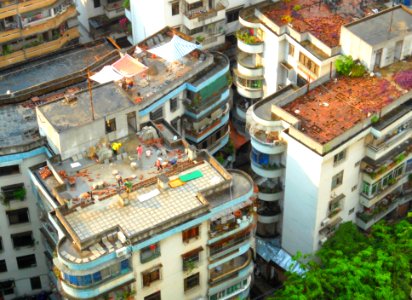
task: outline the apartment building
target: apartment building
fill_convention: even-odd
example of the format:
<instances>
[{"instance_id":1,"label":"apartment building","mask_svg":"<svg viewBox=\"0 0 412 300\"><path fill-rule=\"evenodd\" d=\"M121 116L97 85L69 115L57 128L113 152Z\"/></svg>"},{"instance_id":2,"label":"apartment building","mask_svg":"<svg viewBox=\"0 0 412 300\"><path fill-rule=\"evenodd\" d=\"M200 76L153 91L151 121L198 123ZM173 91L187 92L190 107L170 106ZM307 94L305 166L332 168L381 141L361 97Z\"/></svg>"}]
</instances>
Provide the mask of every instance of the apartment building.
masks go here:
<instances>
[{"instance_id":1,"label":"apartment building","mask_svg":"<svg viewBox=\"0 0 412 300\"><path fill-rule=\"evenodd\" d=\"M313 81L309 79L304 86L287 86L252 106L247 113L247 122L252 144L251 167L259 177L258 214L257 236L265 239L276 232L281 234L281 247L290 253L311 253L320 247L343 221L352 221L366 231L381 218L404 216L410 207L411 193L411 168L412 164L410 130L412 89L402 79L412 68L411 56L412 44L410 29L412 14L406 7L397 6L342 26L339 43L343 53L359 59L368 69L367 73L358 78L347 76L336 76L328 73ZM302 54L295 50L294 55L299 58ZM318 71L322 68L311 65Z\"/></svg>"},{"instance_id":2,"label":"apartment building","mask_svg":"<svg viewBox=\"0 0 412 300\"><path fill-rule=\"evenodd\" d=\"M121 140L122 146L117 155L108 161L112 151L107 148L107 140L102 140L96 146L94 156L77 155L73 158L64 159L64 152L31 169L31 177L40 201L50 237L58 237L53 264L62 297L81 299L116 297L132 299L248 299L253 270L252 249L254 224L253 193L253 182L249 176L239 171L226 171L209 153L191 148L165 120L160 120L148 122L138 133ZM136 153L136 145L142 145L144 150L141 159ZM156 170L155 164L159 157L165 168ZM38 123L44 133L53 134L43 123ZM87 133L88 129L78 126L78 134ZM48 105L39 108L46 111Z\"/></svg>"},{"instance_id":3,"label":"apartment building","mask_svg":"<svg viewBox=\"0 0 412 300\"><path fill-rule=\"evenodd\" d=\"M136 44L150 35L164 27L169 26L177 29L184 33L193 37L205 49L215 47L221 45L225 42L225 35L233 34L238 28L238 19L239 11L244 7L261 1L258 0L212 0L208 1L204 0L196 1L179 0L173 1L162 0L148 1L127 1L126 16L131 23L133 31L129 39L132 44Z\"/></svg>"},{"instance_id":4,"label":"apartment building","mask_svg":"<svg viewBox=\"0 0 412 300\"><path fill-rule=\"evenodd\" d=\"M72 0L54 0L28 1L17 0L13 1L1 1L0 6L0 45L1 49L0 64L0 69L38 57L47 55L51 53L78 42L79 34L77 27L78 25L76 8Z\"/></svg>"},{"instance_id":5,"label":"apartment building","mask_svg":"<svg viewBox=\"0 0 412 300\"><path fill-rule=\"evenodd\" d=\"M85 35L88 35L90 38L95 39L109 36L115 39L126 37L129 29L126 22L121 23L121 19L125 18L125 12L122 0L96 0L90 1L76 0L76 6L79 13L78 18L81 27L84 31Z\"/></svg>"},{"instance_id":6,"label":"apartment building","mask_svg":"<svg viewBox=\"0 0 412 300\"><path fill-rule=\"evenodd\" d=\"M0 152L0 212L3 216L1 220L1 245L0 260L1 264L0 283L0 291L2 299L12 299L18 297L37 295L46 292L57 292L51 273L52 267L44 253L48 253L52 259L53 250L48 249L41 231L45 229L44 218L38 208L36 195L33 191L28 169L43 162L53 154L39 133L34 106L43 101L47 101L45 94L57 90L71 82L76 82L76 73L85 65L73 63L74 58L92 63L96 56L110 53L114 49L105 43L97 42L84 47L77 47L59 54L49 55L47 60L43 59L38 60L0 72L2 79L0 83L0 98L2 103L0 107L1 125L0 137L1 141ZM58 294L53 293L49 297L54 299ZM51 99L58 94L52 93ZM41 99L35 95L45 96ZM53 80L54 84L49 83Z\"/></svg>"}]
</instances>

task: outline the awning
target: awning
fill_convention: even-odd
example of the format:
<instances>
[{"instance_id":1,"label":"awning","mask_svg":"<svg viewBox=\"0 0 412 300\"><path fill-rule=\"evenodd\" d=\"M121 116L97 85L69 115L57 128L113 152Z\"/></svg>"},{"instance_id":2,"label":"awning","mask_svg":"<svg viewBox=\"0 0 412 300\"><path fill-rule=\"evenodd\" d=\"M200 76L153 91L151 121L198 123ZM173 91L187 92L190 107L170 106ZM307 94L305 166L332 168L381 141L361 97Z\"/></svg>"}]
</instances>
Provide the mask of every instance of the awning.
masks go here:
<instances>
[{"instance_id":1,"label":"awning","mask_svg":"<svg viewBox=\"0 0 412 300\"><path fill-rule=\"evenodd\" d=\"M107 83L108 82L121 80L123 77L123 76L115 71L112 66L104 66L102 70L94 74L95 75L90 76L90 79L97 82L101 84Z\"/></svg>"},{"instance_id":2,"label":"awning","mask_svg":"<svg viewBox=\"0 0 412 300\"><path fill-rule=\"evenodd\" d=\"M138 60L134 58L127 54L125 54L125 55L114 63L112 65L113 69L118 73L125 77L132 77L138 75L138 74L143 72L149 68L138 61Z\"/></svg>"},{"instance_id":3,"label":"awning","mask_svg":"<svg viewBox=\"0 0 412 300\"><path fill-rule=\"evenodd\" d=\"M294 260L292 258L290 255L279 247L273 244L269 241L265 241L260 239L256 239L256 248L257 254L265 260L265 261L270 262L270 261L274 263L286 271L290 271L299 274L305 273L305 270L301 268L300 264Z\"/></svg>"},{"instance_id":4,"label":"awning","mask_svg":"<svg viewBox=\"0 0 412 300\"><path fill-rule=\"evenodd\" d=\"M200 48L200 46L185 40L176 35L174 35L172 39L167 43L157 47L148 50L148 52L152 53L170 62L178 60L194 50Z\"/></svg>"}]
</instances>

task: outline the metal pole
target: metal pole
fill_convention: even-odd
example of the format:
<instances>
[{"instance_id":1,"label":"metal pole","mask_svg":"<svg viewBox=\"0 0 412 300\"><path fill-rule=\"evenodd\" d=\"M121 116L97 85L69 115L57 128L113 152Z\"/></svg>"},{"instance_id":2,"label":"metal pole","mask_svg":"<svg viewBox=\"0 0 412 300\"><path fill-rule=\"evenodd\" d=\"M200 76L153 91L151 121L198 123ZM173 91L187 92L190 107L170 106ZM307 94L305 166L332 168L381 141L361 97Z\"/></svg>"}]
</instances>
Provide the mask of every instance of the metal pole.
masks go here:
<instances>
[{"instance_id":1,"label":"metal pole","mask_svg":"<svg viewBox=\"0 0 412 300\"><path fill-rule=\"evenodd\" d=\"M92 84L90 78L90 72L88 68L87 70L87 74L88 86L90 98L90 103L92 115L92 119L93 121L95 120L94 109L92 93Z\"/></svg>"}]
</instances>

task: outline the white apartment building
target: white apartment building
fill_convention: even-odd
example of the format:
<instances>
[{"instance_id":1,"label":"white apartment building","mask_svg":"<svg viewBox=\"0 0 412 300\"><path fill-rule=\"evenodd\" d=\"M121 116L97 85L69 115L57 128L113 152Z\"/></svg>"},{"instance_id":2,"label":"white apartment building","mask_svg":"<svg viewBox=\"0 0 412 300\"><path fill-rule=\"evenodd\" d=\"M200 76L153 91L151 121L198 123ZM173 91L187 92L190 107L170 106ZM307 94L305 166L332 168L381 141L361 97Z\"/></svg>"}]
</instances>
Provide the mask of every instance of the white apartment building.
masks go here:
<instances>
[{"instance_id":1,"label":"white apartment building","mask_svg":"<svg viewBox=\"0 0 412 300\"><path fill-rule=\"evenodd\" d=\"M40 231L37 229L42 226L39 220L39 213L27 170L47 158L48 150L43 146L42 139L38 133L34 111L22 105L9 105L0 107L1 125L0 139L2 140L0 148L0 215L1 213L0 224L1 229L0 240L0 297L6 300L25 295L36 295L43 291L51 290L48 274L50 270L46 264Z\"/></svg>"},{"instance_id":2,"label":"white apartment building","mask_svg":"<svg viewBox=\"0 0 412 300\"><path fill-rule=\"evenodd\" d=\"M233 34L237 30L239 25L238 20L239 11L244 7L254 4L261 1L257 0L201 0L197 1L189 0L178 0L174 1L162 0L146 1L139 0L135 1L129 1L129 6L125 12L127 17L131 23L133 32L129 39L132 44L136 44L166 26L173 27L186 34L191 36L206 49L221 45L225 42L225 35Z\"/></svg>"},{"instance_id":3,"label":"white apartment building","mask_svg":"<svg viewBox=\"0 0 412 300\"><path fill-rule=\"evenodd\" d=\"M257 236L266 239L281 232L281 247L291 254L298 252L311 253L319 248L342 221L352 221L366 231L375 223L386 216L404 216L410 206L411 194L411 169L412 165L410 125L411 119L411 90L396 78L412 68L411 56L412 46L410 27L412 16L407 8L398 6L342 26L339 44L343 53L359 59L372 73L359 78L341 76L335 77L334 72L323 74L322 67L314 59L307 67L300 59L296 69L307 72L308 80L303 86L289 86L280 90L251 107L247 113L247 127L251 136L252 151L251 158L252 170L258 175L259 195ZM305 57L307 53L301 53L301 48L294 47L294 57ZM308 79L318 73L320 78ZM361 43L364 50L359 51Z\"/></svg>"}]
</instances>

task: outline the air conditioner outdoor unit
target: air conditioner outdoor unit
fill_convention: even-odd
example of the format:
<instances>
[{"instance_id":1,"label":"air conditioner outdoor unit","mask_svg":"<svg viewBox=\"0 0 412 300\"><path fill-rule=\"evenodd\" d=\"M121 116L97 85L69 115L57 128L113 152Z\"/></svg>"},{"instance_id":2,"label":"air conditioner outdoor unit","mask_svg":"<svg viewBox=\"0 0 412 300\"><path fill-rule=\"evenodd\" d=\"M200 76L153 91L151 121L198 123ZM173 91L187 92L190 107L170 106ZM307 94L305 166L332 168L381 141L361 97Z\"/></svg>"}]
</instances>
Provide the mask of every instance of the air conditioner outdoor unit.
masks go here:
<instances>
[{"instance_id":1,"label":"air conditioner outdoor unit","mask_svg":"<svg viewBox=\"0 0 412 300\"><path fill-rule=\"evenodd\" d=\"M116 251L116 257L121 257L127 255L128 251L127 247L122 247L124 248L121 248L117 250Z\"/></svg>"},{"instance_id":2,"label":"air conditioner outdoor unit","mask_svg":"<svg viewBox=\"0 0 412 300\"><path fill-rule=\"evenodd\" d=\"M331 219L328 218L324 219L321 223L321 225L322 227L327 225L328 223L329 225L330 220Z\"/></svg>"},{"instance_id":3,"label":"air conditioner outdoor unit","mask_svg":"<svg viewBox=\"0 0 412 300\"><path fill-rule=\"evenodd\" d=\"M323 238L319 240L320 245L322 245L329 239L327 237L323 237Z\"/></svg>"}]
</instances>

